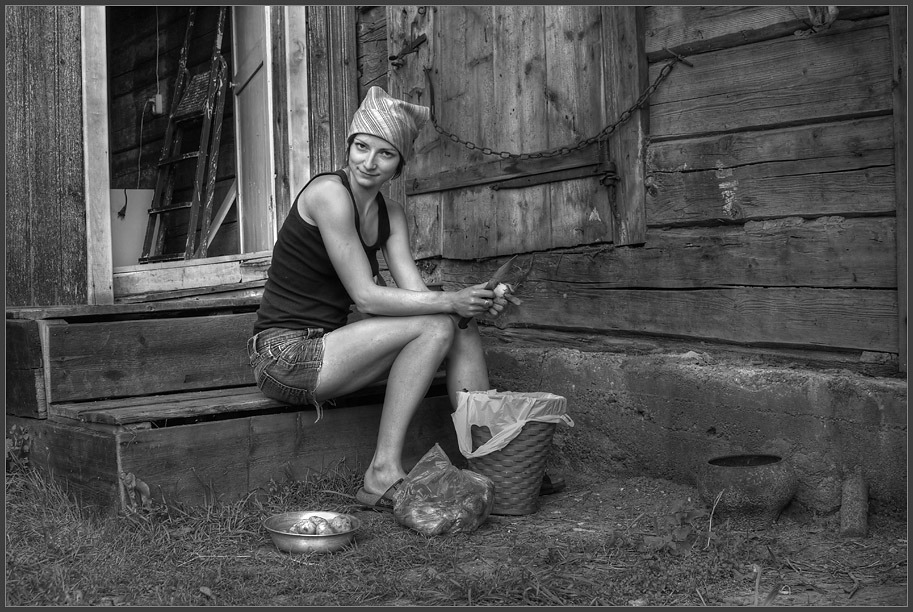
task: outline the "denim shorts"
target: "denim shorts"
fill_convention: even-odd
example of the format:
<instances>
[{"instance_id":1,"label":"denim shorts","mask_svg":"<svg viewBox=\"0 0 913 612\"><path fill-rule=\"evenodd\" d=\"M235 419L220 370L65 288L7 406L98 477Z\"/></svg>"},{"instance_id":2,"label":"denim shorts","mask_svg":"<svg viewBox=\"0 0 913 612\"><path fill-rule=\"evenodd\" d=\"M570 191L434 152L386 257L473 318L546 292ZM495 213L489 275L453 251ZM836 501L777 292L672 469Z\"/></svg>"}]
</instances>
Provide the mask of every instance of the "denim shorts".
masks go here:
<instances>
[{"instance_id":1,"label":"denim shorts","mask_svg":"<svg viewBox=\"0 0 913 612\"><path fill-rule=\"evenodd\" d=\"M324 329L318 328L297 330L272 328L259 332L248 340L248 353L256 384L266 397L294 405L312 404L318 411L317 421L322 417L322 403L317 401L315 395L318 377L323 362L324 350Z\"/></svg>"}]
</instances>

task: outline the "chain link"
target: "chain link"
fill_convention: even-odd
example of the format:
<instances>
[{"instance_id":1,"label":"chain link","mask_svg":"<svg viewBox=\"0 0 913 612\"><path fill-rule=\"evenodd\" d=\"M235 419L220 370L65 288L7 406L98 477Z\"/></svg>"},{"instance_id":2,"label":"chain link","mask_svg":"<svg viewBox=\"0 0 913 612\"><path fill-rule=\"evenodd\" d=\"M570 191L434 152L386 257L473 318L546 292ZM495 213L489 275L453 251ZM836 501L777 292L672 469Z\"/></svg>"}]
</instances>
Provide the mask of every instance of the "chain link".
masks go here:
<instances>
[{"instance_id":1,"label":"chain link","mask_svg":"<svg viewBox=\"0 0 913 612\"><path fill-rule=\"evenodd\" d=\"M470 141L464 140L453 133L446 130L439 125L434 112L433 97L433 85L431 91L432 96L431 117L432 123L436 132L456 143L464 146L468 149L480 152L484 155L496 156L502 159L512 159L521 160L556 157L569 154L586 148L598 141L606 139L621 125L627 121L633 114L643 106L679 61L691 65L681 56L674 54L674 58L663 67L655 80L640 95L631 107L622 112L615 122L607 126L597 134L580 141L575 146L566 146L547 151L531 153L513 153L505 151L495 151L489 147L482 147ZM430 85L431 85L430 69L424 69Z\"/></svg>"}]
</instances>

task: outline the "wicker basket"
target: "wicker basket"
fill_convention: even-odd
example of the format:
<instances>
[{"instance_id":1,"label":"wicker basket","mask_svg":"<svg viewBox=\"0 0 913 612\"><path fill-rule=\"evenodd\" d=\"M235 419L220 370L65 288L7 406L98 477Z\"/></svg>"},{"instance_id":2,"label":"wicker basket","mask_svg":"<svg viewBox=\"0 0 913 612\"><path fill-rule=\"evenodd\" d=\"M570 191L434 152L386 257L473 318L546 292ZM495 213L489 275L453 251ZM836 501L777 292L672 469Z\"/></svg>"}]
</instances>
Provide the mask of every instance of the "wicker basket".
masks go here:
<instances>
[{"instance_id":1,"label":"wicker basket","mask_svg":"<svg viewBox=\"0 0 913 612\"><path fill-rule=\"evenodd\" d=\"M555 429L556 423L529 421L524 425L519 434L503 448L483 456L468 459L469 469L488 477L494 482L495 490L494 506L490 514L501 515L522 515L537 512L539 501L539 494L547 459ZM473 425L471 431L473 450L477 449L492 437L488 427L481 427Z\"/></svg>"}]
</instances>

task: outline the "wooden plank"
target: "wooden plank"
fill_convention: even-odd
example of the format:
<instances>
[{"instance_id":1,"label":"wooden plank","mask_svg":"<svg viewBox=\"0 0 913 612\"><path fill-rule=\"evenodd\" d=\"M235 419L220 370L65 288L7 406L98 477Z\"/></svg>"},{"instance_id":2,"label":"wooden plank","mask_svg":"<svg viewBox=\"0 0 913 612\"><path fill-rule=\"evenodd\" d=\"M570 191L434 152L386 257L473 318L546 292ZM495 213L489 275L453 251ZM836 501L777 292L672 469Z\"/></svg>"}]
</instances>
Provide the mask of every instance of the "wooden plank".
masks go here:
<instances>
[{"instance_id":1,"label":"wooden plank","mask_svg":"<svg viewBox=\"0 0 913 612\"><path fill-rule=\"evenodd\" d=\"M442 195L435 193L409 196L406 211L407 221L409 225L409 231L412 255L417 260L439 256L441 252L441 209Z\"/></svg>"},{"instance_id":2,"label":"wooden plank","mask_svg":"<svg viewBox=\"0 0 913 612\"><path fill-rule=\"evenodd\" d=\"M6 66L10 95L7 104L7 124L10 130L7 158L14 167L28 168L28 172L12 172L6 194L6 254L7 304L12 306L87 303L86 210L83 150L81 49L80 40L80 6L11 6L6 9L6 33L10 51Z\"/></svg>"},{"instance_id":3,"label":"wooden plank","mask_svg":"<svg viewBox=\"0 0 913 612\"><path fill-rule=\"evenodd\" d=\"M286 70L288 82L288 126L287 130L289 143L289 189L290 201L283 205L277 204L277 216L280 226L285 217L281 212L291 207L291 202L311 177L311 144L308 137L310 104L309 73L307 62L308 34L307 9L303 6L285 6L286 16Z\"/></svg>"},{"instance_id":4,"label":"wooden plank","mask_svg":"<svg viewBox=\"0 0 913 612\"><path fill-rule=\"evenodd\" d=\"M387 74L388 62L386 6L358 6L357 10L357 57L360 78L358 96L362 100L371 86L378 86L389 92L387 81Z\"/></svg>"},{"instance_id":5,"label":"wooden plank","mask_svg":"<svg viewBox=\"0 0 913 612\"><path fill-rule=\"evenodd\" d=\"M105 8L101 6L83 6L82 11L81 47L82 51L82 109L86 234L87 270L87 304L110 304L114 303L113 273L110 184L108 89Z\"/></svg>"},{"instance_id":6,"label":"wooden plank","mask_svg":"<svg viewBox=\"0 0 913 612\"><path fill-rule=\"evenodd\" d=\"M662 142L651 145L648 155L648 222L651 226L704 222L711 220L740 221L795 215L831 215L892 214L894 210L893 126L888 116L868 119Z\"/></svg>"},{"instance_id":7,"label":"wooden plank","mask_svg":"<svg viewBox=\"0 0 913 612\"><path fill-rule=\"evenodd\" d=\"M858 350L888 353L896 351L897 317L897 296L894 290L795 288L746 288L687 290L603 290L580 284L534 282L524 294L522 306L511 309L502 323L508 327L546 327L554 329L585 329L607 333L647 334L759 347L795 347Z\"/></svg>"},{"instance_id":8,"label":"wooden plank","mask_svg":"<svg viewBox=\"0 0 913 612\"><path fill-rule=\"evenodd\" d=\"M28 431L31 443L29 455L30 465L51 476L79 500L81 508L89 513L99 512L112 514L120 508L120 494L114 438L110 432L44 419L38 420L7 415L6 424L8 428L15 425Z\"/></svg>"},{"instance_id":9,"label":"wooden plank","mask_svg":"<svg viewBox=\"0 0 913 612\"><path fill-rule=\"evenodd\" d=\"M38 324L34 321L6 320L6 414L37 418L47 418L47 405L42 352Z\"/></svg>"},{"instance_id":10,"label":"wooden plank","mask_svg":"<svg viewBox=\"0 0 913 612\"><path fill-rule=\"evenodd\" d=\"M308 34L306 43L307 61L309 128L311 175L337 169L337 153L332 149L330 104L328 93L331 86L329 64L330 54L327 25L327 8L323 6L308 6L306 10Z\"/></svg>"},{"instance_id":11,"label":"wooden plank","mask_svg":"<svg viewBox=\"0 0 913 612\"><path fill-rule=\"evenodd\" d=\"M645 6L646 34L646 51L651 62L670 56L663 49L671 49L681 54L688 55L738 46L791 35L809 29L809 18L806 6L773 5L753 6L733 6L682 5L678 6ZM839 21L864 19L885 15L888 11L886 6L839 6L838 23L830 27L840 27Z\"/></svg>"},{"instance_id":12,"label":"wooden plank","mask_svg":"<svg viewBox=\"0 0 913 612\"><path fill-rule=\"evenodd\" d=\"M390 94L399 99L430 107L433 103L423 69L433 67L436 43L434 31L436 10L415 6L386 6L384 16L387 33L385 38L383 63L385 80ZM439 195L430 194L417 198L406 187L430 168L438 170L443 166L440 144L430 120L415 138L413 158L406 162L402 176L391 182L384 195L403 203L410 226L410 237L413 257L417 258L438 256L441 252L441 209L442 199ZM419 46L416 52L395 63L388 62L388 58L397 56L401 50L424 35L428 42Z\"/></svg>"},{"instance_id":13,"label":"wooden plank","mask_svg":"<svg viewBox=\"0 0 913 612\"><path fill-rule=\"evenodd\" d=\"M585 353L598 352L632 355L661 354L682 355L695 350L695 339L618 333L608 334L585 328L571 328L559 330L545 328L501 327L483 325L480 330L487 347L507 346L513 349L518 348L552 349L556 346ZM786 365L793 368L797 363L810 368L839 368L874 377L896 377L897 370L896 354L886 352L831 350L824 348L806 349L799 347L780 347L764 346L762 356L757 347L702 343L698 351L718 362L725 360L751 367L761 362L770 365ZM502 375L496 363L490 363L493 376ZM492 386L499 386L493 378Z\"/></svg>"},{"instance_id":14,"label":"wooden plank","mask_svg":"<svg viewBox=\"0 0 913 612\"><path fill-rule=\"evenodd\" d=\"M5 7L5 37L8 48L5 53L6 71L5 75L6 87L5 109L6 159L10 161L18 159L26 163L35 144L32 133L31 117L32 105L28 102L36 88L27 86L32 78L28 38L35 35L28 21L30 7ZM32 225L33 191L30 184L33 178L28 172L5 172L5 297L7 306L22 305L32 303L32 292L31 275L29 271L31 249L37 246L31 242Z\"/></svg>"},{"instance_id":15,"label":"wooden plank","mask_svg":"<svg viewBox=\"0 0 913 612\"><path fill-rule=\"evenodd\" d=\"M453 259L475 259L483 256L503 255L495 250L499 242L499 229L495 220L496 192L485 186L453 191L443 192L442 197L442 253L443 257Z\"/></svg>"},{"instance_id":16,"label":"wooden plank","mask_svg":"<svg viewBox=\"0 0 913 612\"><path fill-rule=\"evenodd\" d=\"M434 89L435 115L441 128L481 147L501 148L493 139L495 132L495 71L494 34L497 30L493 6L443 6L436 10L434 32L434 69L431 73ZM443 192L441 202L441 252L444 257L476 257L493 254L498 244L494 208L494 191L477 187L455 192ZM431 173L444 168L444 158L450 168L464 168L488 161L487 157L456 143L445 137L440 137L440 163ZM417 176L427 176L430 172L417 168Z\"/></svg>"},{"instance_id":17,"label":"wooden plank","mask_svg":"<svg viewBox=\"0 0 913 612\"><path fill-rule=\"evenodd\" d=\"M36 321L22 320L11 320L7 319L5 328L6 356L6 366L8 370L12 368L21 369L33 369L42 367L42 352L38 328Z\"/></svg>"},{"instance_id":18,"label":"wooden plank","mask_svg":"<svg viewBox=\"0 0 913 612\"><path fill-rule=\"evenodd\" d=\"M222 256L196 260L164 262L118 268L114 275L114 287L116 299L121 299L136 295L168 291L181 291L191 289L203 289L214 286L240 283L266 279L266 273L272 254L271 250L258 252Z\"/></svg>"},{"instance_id":19,"label":"wooden plank","mask_svg":"<svg viewBox=\"0 0 913 612\"><path fill-rule=\"evenodd\" d=\"M384 49L383 65L389 93L394 97L431 108L436 105L437 120L441 120L441 91L435 91L436 100L432 100L432 92L423 70L437 66L437 55L442 49L437 30L437 15L442 9L411 5L388 5L385 9L386 37ZM424 177L435 174L444 167L440 140L430 120L415 138L413 159L408 160L403 177L392 181L389 193L392 198L405 202L405 194L409 191L407 186L416 177ZM387 58L397 56L401 50L423 35L427 38L425 43L420 45L415 51L394 64ZM439 68L432 71L432 80L438 80ZM459 49L448 49L449 53Z\"/></svg>"},{"instance_id":20,"label":"wooden plank","mask_svg":"<svg viewBox=\"0 0 913 612\"><path fill-rule=\"evenodd\" d=\"M308 34L308 74L309 108L311 119L311 150L312 173L332 171L342 166L345 153L345 138L349 122L359 102L357 98L354 17L354 8L350 6L307 6Z\"/></svg>"},{"instance_id":21,"label":"wooden plank","mask_svg":"<svg viewBox=\"0 0 913 612\"><path fill-rule=\"evenodd\" d=\"M549 148L573 145L600 133L607 121L604 115L602 14L600 6L577 6L547 5L545 9L545 35L547 70L546 96L548 101L546 125ZM540 248L551 248L613 241L613 227L608 188L597 181L587 180L570 180L550 185L546 196L549 202L552 232L550 244L542 244ZM555 167L584 151L601 165L600 146L592 145L579 152L548 159Z\"/></svg>"},{"instance_id":22,"label":"wooden plank","mask_svg":"<svg viewBox=\"0 0 913 612\"><path fill-rule=\"evenodd\" d=\"M245 313L198 317L91 323L50 326L46 343L49 401L60 402L232 386L250 384L251 378L246 347L257 313Z\"/></svg>"},{"instance_id":23,"label":"wooden plank","mask_svg":"<svg viewBox=\"0 0 913 612\"><path fill-rule=\"evenodd\" d=\"M644 19L642 7L607 6L602 9L604 45L606 116L608 122L614 122L630 109L648 85L648 74L644 43ZM609 188L609 201L613 218L613 242L618 246L643 244L645 237L646 223L643 156L646 135L651 133L650 116L645 109L639 109L624 123L619 126L608 142L609 158L616 164L619 180Z\"/></svg>"},{"instance_id":24,"label":"wooden plank","mask_svg":"<svg viewBox=\"0 0 913 612\"><path fill-rule=\"evenodd\" d=\"M290 166L293 162L290 155L291 151L292 127L289 121L291 99L295 85L291 83L287 53L287 33L292 25L287 23L287 7L275 6L268 12L268 27L270 31L271 48L269 56L272 62L272 114L270 118L274 137L275 175L274 184L275 204L273 213L275 220L273 225L280 228L287 215L293 198L297 192L291 193L290 183L292 171Z\"/></svg>"},{"instance_id":25,"label":"wooden plank","mask_svg":"<svg viewBox=\"0 0 913 612\"><path fill-rule=\"evenodd\" d=\"M222 311L254 310L259 304L259 297L242 296L240 297L218 297L210 299L185 299L157 302L104 305L89 305L42 307L32 307L6 310L7 321L18 319L28 320L49 319L62 319L72 322L85 318L107 318L113 320L127 318L139 318L153 314L163 316L176 313L191 313L196 312L206 314Z\"/></svg>"},{"instance_id":26,"label":"wooden plank","mask_svg":"<svg viewBox=\"0 0 913 612\"><path fill-rule=\"evenodd\" d=\"M491 10L496 34L488 45L493 51L491 78L493 78L492 107L476 107L475 118L481 113L491 114L491 130L479 134L480 138L495 150L528 153L547 150L550 144L546 97L541 94L547 90L547 74L544 7L535 5L492 5ZM522 125L526 129L516 129Z\"/></svg>"},{"instance_id":27,"label":"wooden plank","mask_svg":"<svg viewBox=\"0 0 913 612\"><path fill-rule=\"evenodd\" d=\"M497 151L508 151L516 154L540 152L550 149L546 97L540 93L547 90L547 73L544 7L539 5L492 5L491 10L496 33L491 44L492 49L493 107L481 107L482 112L490 115L490 128L475 142L486 143ZM480 222L494 230L473 255L483 257L528 251L551 245L553 236L551 205L548 185L533 185L522 189L498 190L494 193L493 206L480 209ZM444 209L445 231L452 221ZM484 160L497 159L492 156L483 156Z\"/></svg>"},{"instance_id":28,"label":"wooden plank","mask_svg":"<svg viewBox=\"0 0 913 612\"><path fill-rule=\"evenodd\" d=\"M653 140L803 123L841 117L849 118L878 113L887 114L891 108L890 76L890 45L886 20L879 18L874 20L879 26L822 36L782 38L704 54L693 59L694 67L678 65L650 98L650 133ZM665 62L650 66L651 83Z\"/></svg>"},{"instance_id":29,"label":"wooden plank","mask_svg":"<svg viewBox=\"0 0 913 612\"><path fill-rule=\"evenodd\" d=\"M154 500L175 503L201 504L233 500L249 491L248 458L250 438L251 417L173 427L119 432L114 435L120 471L132 474L147 484ZM297 414L273 415L282 421L290 432L298 431Z\"/></svg>"},{"instance_id":30,"label":"wooden plank","mask_svg":"<svg viewBox=\"0 0 913 612\"><path fill-rule=\"evenodd\" d=\"M436 9L434 30L435 38L434 69L431 74L434 87L436 116L441 128L477 145L498 149L498 144L491 141L491 135L495 133L494 93L495 85L493 42L497 28L491 6L441 6ZM446 138L440 138L442 158L448 159L450 167L466 167L484 161L484 156ZM429 175L416 167L417 176Z\"/></svg>"},{"instance_id":31,"label":"wooden plank","mask_svg":"<svg viewBox=\"0 0 913 612\"><path fill-rule=\"evenodd\" d=\"M330 90L331 146L337 157L336 168L342 167L345 158L347 133L351 119L360 103L357 88L357 61L355 19L355 7L346 5L327 5L327 17L329 50Z\"/></svg>"},{"instance_id":32,"label":"wooden plank","mask_svg":"<svg viewBox=\"0 0 913 612\"><path fill-rule=\"evenodd\" d=\"M302 478L310 471L322 472L344 461L349 467L364 468L373 453L381 411L378 405L327 411L319 423L313 423L312 414L301 412L264 415L164 428L124 432L117 435L120 470L132 473L149 485L155 499L195 504L235 500L269 484L270 479L282 482L287 478ZM404 456L404 466L411 467L437 441L450 453L458 453L447 398L439 398L423 407L410 425ZM347 436L338 436L339 431L347 431Z\"/></svg>"},{"instance_id":33,"label":"wooden plank","mask_svg":"<svg viewBox=\"0 0 913 612\"><path fill-rule=\"evenodd\" d=\"M734 226L675 228L648 231L649 242L641 249L592 248L536 254L530 277L546 283L586 286L594 290L641 289L696 289L727 288L734 286L771 287L871 288L892 289L896 284L894 256L895 228L892 218L823 218L808 220L794 217ZM463 279L486 278L498 262L466 262L448 261L439 266L444 287L456 287ZM534 290L528 286L520 289L521 300Z\"/></svg>"},{"instance_id":34,"label":"wooden plank","mask_svg":"<svg viewBox=\"0 0 913 612\"><path fill-rule=\"evenodd\" d=\"M908 281L907 214L908 164L907 149L907 69L907 28L908 10L906 6L891 6L890 25L892 43L894 142L895 186L897 230L897 252L899 356L899 371L903 373L907 372L907 299Z\"/></svg>"},{"instance_id":35,"label":"wooden plank","mask_svg":"<svg viewBox=\"0 0 913 612\"><path fill-rule=\"evenodd\" d=\"M597 150L593 148L573 152L566 155L546 158L524 159L496 159L484 161L462 168L445 167L427 177L415 176L411 174L406 184L406 195L412 195L493 184L522 177L537 176L547 172L591 168L601 163Z\"/></svg>"},{"instance_id":36,"label":"wooden plank","mask_svg":"<svg viewBox=\"0 0 913 612\"><path fill-rule=\"evenodd\" d=\"M170 422L220 415L244 416L252 412L287 410L311 411L316 417L316 409L310 405L296 406L268 398L253 384L244 386L197 391L89 401L56 403L51 406L49 413L52 417L90 423L125 426L140 423L153 423L159 427L171 426ZM334 400L333 404L327 404L325 410L382 402L386 388L386 379L366 386L359 390ZM446 394L446 375L444 370L439 370L427 394L428 398Z\"/></svg>"},{"instance_id":37,"label":"wooden plank","mask_svg":"<svg viewBox=\"0 0 913 612\"><path fill-rule=\"evenodd\" d=\"M286 407L295 408L268 398L254 385L179 393L148 395L125 398L91 401L55 403L50 406L49 416L70 419L75 421L113 425L126 425L138 423L153 422L161 426L167 426L169 421L191 419L199 417L226 414L242 416L246 413Z\"/></svg>"}]
</instances>

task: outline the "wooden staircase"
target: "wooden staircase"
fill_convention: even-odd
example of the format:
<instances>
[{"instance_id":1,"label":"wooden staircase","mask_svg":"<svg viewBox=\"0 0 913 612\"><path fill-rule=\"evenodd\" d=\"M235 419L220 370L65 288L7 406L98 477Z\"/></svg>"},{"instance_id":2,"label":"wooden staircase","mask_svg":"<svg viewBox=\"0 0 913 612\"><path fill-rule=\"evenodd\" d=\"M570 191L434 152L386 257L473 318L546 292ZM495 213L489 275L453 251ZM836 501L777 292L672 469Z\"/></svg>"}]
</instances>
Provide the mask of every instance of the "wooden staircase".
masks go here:
<instances>
[{"instance_id":1,"label":"wooden staircase","mask_svg":"<svg viewBox=\"0 0 913 612\"><path fill-rule=\"evenodd\" d=\"M291 406L265 397L254 384L245 346L256 316L257 301L248 297L117 305L13 309L7 311L7 432L16 425L18 436L29 436L29 461L66 482L70 490L85 504L106 512L130 509L145 501L196 504L235 500L266 486L270 481L304 477L308 471L324 471L343 461L364 467L373 455L384 389L381 383L337 400L336 406L327 406L319 423L313 406ZM404 458L408 469L437 441L456 463L460 460L443 376L438 376L412 425Z\"/></svg>"}]
</instances>

